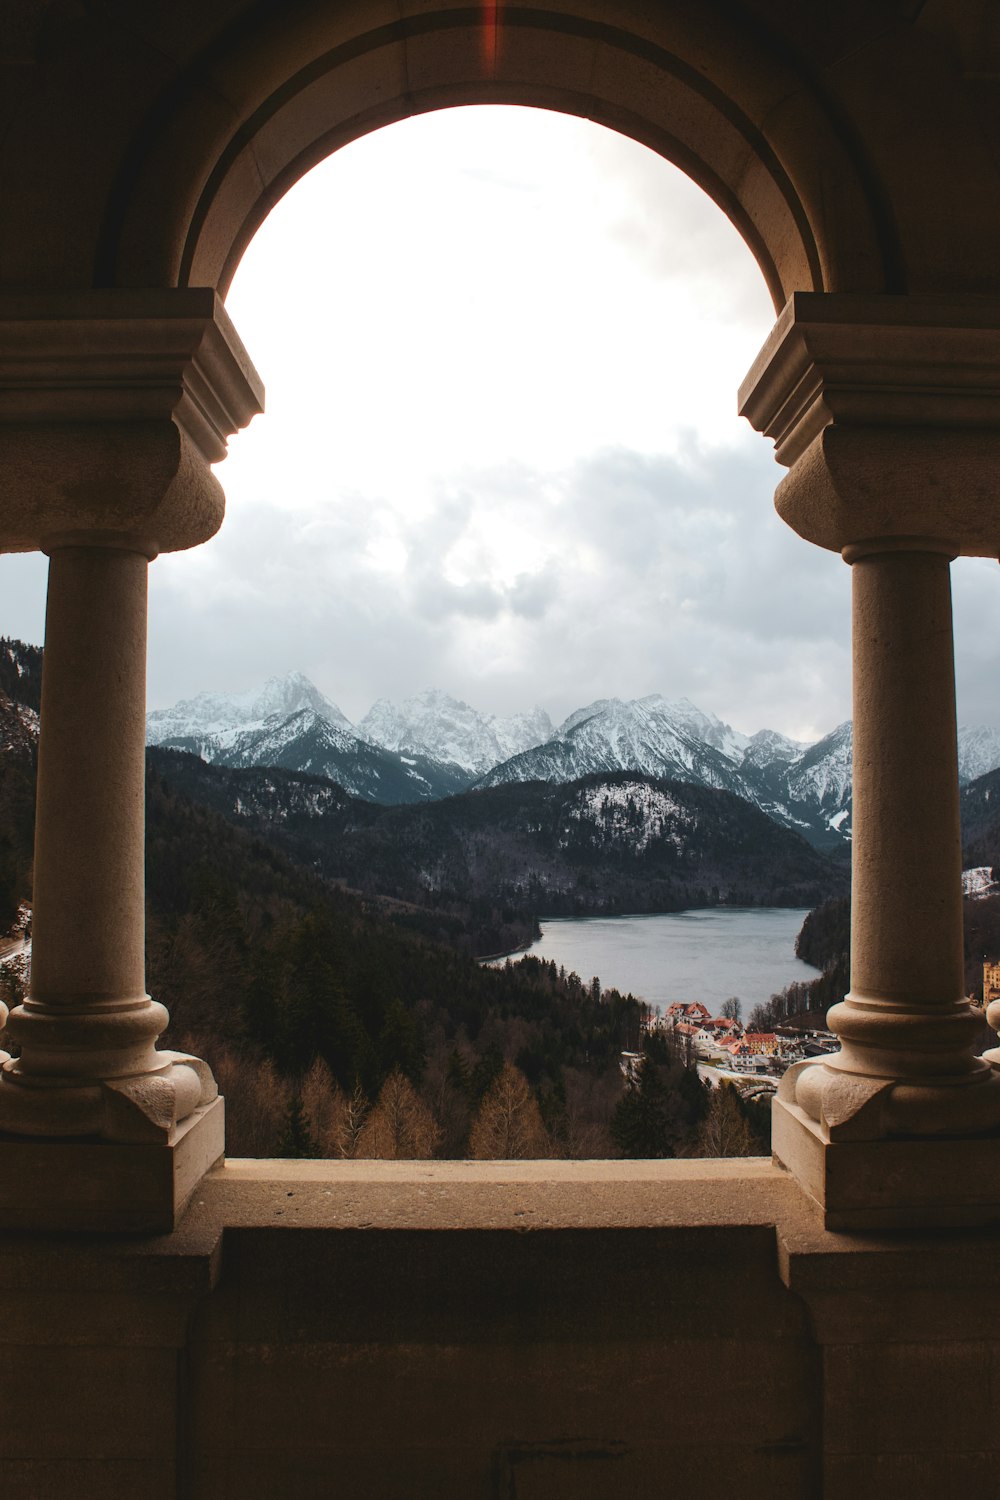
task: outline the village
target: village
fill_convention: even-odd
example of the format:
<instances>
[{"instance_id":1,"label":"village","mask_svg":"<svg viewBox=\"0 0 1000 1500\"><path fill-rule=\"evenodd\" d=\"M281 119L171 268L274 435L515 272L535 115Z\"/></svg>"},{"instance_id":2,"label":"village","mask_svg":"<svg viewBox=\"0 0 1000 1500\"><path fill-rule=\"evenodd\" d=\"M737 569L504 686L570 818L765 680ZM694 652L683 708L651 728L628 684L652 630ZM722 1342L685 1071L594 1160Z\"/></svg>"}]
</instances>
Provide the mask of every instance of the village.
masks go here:
<instances>
[{"instance_id":1,"label":"village","mask_svg":"<svg viewBox=\"0 0 1000 1500\"><path fill-rule=\"evenodd\" d=\"M700 1073L711 1078L716 1071L731 1074L735 1079L765 1079L777 1083L783 1073L794 1063L837 1050L840 1045L833 1034L825 1030L786 1026L765 1032L746 1029L736 1015L713 1016L701 1002L674 1002L661 1013L651 1013L643 1023L645 1031L665 1033L697 1059Z\"/></svg>"},{"instance_id":2,"label":"village","mask_svg":"<svg viewBox=\"0 0 1000 1500\"><path fill-rule=\"evenodd\" d=\"M838 1051L840 1044L836 1036L825 1029L786 1025L767 1032L746 1029L736 1015L713 1016L701 1002L673 1002L663 1012L651 1011L643 1018L642 1032L666 1034L697 1061L699 1074L715 1084L719 1074L731 1075L734 1083L757 1081L776 1086L784 1072L794 1063ZM1000 1000L1000 961L985 961L983 965L983 998L970 994L969 1002L982 1013L993 1000ZM627 1077L635 1070L640 1054L622 1054L622 1067Z\"/></svg>"}]
</instances>

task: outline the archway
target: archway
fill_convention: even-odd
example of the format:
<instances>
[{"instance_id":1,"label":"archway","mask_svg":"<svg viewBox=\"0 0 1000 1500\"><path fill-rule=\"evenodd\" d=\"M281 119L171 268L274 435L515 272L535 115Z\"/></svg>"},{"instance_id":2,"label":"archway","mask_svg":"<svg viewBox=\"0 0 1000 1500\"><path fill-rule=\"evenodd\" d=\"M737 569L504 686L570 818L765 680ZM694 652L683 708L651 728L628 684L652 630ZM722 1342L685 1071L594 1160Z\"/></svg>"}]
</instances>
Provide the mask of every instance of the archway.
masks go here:
<instances>
[{"instance_id":1,"label":"archway","mask_svg":"<svg viewBox=\"0 0 1000 1500\"><path fill-rule=\"evenodd\" d=\"M695 701L752 732L772 723L761 701L739 711L707 667L711 656L717 680L723 670L718 636L728 627L733 657L746 645L742 676L749 676L747 621L754 591L775 605L795 589L800 611L817 606L816 574L835 575L836 586L847 582L839 563L801 545L773 516L770 500L772 467L765 449L737 418L730 394L768 325L765 299L755 264L717 208L689 183L679 183L675 198L668 199L668 181L679 174L651 153L598 127L545 113L536 120L536 141L559 135L604 137L620 172L634 159L646 161L641 179L652 219L663 205L657 192L682 214L679 201L698 200L699 217L683 220L697 236L698 257L706 259L723 250L726 268L735 281L745 261L747 274L737 281L744 300L759 292L744 330L744 348L724 347L720 326L734 317L741 299L735 291L726 311L701 329L672 298L673 329L655 294L656 285L622 262L588 282L585 238L609 235L597 212L581 213L573 225L578 243L561 242L561 253L545 252L511 225L489 262L471 232L453 247L448 240L458 234L457 217L475 217L479 200L462 201L462 214L448 215L448 188L421 187L423 160L441 154L444 129L476 137L483 172L524 176L526 149L517 150L516 120L521 110L444 112L386 128L339 152L280 204L248 253L248 262L259 251L257 298L273 300L273 327L252 320L249 291L237 298L237 283L227 305L255 354L268 387L268 413L238 445L238 452L220 474L230 496L227 529L212 547L157 564L152 620L164 617L157 605L167 570L179 572L190 562L203 582L191 598L187 636L205 643L193 671L205 673L215 656L220 630L211 628L207 609L213 594L233 597L236 577L228 587L216 571L231 536L245 523L244 505L269 489L289 494L281 522L267 529L268 544L253 546L248 523L243 547L234 552L244 567L238 582L247 606L239 628L227 632L237 644L234 678L203 676L197 687L240 687L293 665L318 683L355 724L377 695L404 697L433 684L482 709L503 710L490 699L496 690L487 665L455 683L454 667L415 665L412 658L426 620L415 610L376 669L370 665L392 623L397 601L412 583L404 570L386 580L368 567L351 518L370 518L388 510L377 480L363 470L382 470L380 449L393 448L406 471L405 488L389 514L398 527L407 511L413 537L417 519L439 548L445 547L438 514L422 515L422 454L414 451L423 424L446 417L436 461L454 461L449 449L459 447L464 463L475 457L480 474L504 456L506 449L480 451L491 426L503 430L522 401L538 401L538 420L546 427L560 425L561 408L585 397L590 403L578 421L592 445L638 446L638 453L609 455L600 470L588 448L589 482L571 490L565 474L554 475L565 495L559 544L546 533L549 522L538 476L526 472L521 482L529 493L519 512L504 510L504 494L494 487L477 497L474 474L466 482L473 511L497 512L493 545L506 533L522 535L521 552L561 554L566 624L553 649L540 654L558 665L544 677L537 669L534 683L524 671L522 697L503 706L508 711L525 711L538 701L554 713L556 723L596 697L615 696L632 699L657 691L675 699L689 692ZM504 621L489 614L504 607L504 586L518 581L481 567L475 575L438 580L438 593L449 597L439 608L455 637L502 640ZM530 281L517 282L517 260L523 258L544 290L518 308L517 295L498 313L496 322L483 320L481 305L473 304L470 342L452 353L453 330L442 305L451 300L465 307L468 289L461 277L465 262L497 301L505 270L524 290ZM710 439L698 418L697 401L716 396L731 429L745 438L727 468L711 442L721 445L721 411L714 417ZM302 346L299 357L285 357L295 376L294 394L278 387L270 362L279 333ZM405 189L378 155L398 135L413 141ZM614 555L616 588L608 588L595 567L571 569L577 548ZM691 577L701 569L712 578L709 618L696 613L693 582L678 590L677 573ZM296 616L301 617L300 643L281 663L268 656L265 666L256 657L274 651L274 638L284 626L288 643ZM681 420L696 432L680 465L667 464L660 450L676 441L676 426ZM555 362L551 344L561 334L574 337L576 372ZM679 227L676 246L665 222L655 236L664 264L683 247ZM558 301L564 290L570 294L561 321L546 324L540 304L545 297ZM701 690L678 678L686 660L697 660L700 652L705 663ZM644 443L623 423L632 401L644 403ZM434 396L423 405L419 388L411 398L414 414L401 410L407 395L398 370L409 368L409 381ZM630 651L643 658L642 672L626 682L624 660L612 671L613 656L627 657ZM746 994L748 1011L771 992L742 991L734 966L726 993ZM507 116L507 126L490 150L483 119ZM632 336L611 347L601 329L603 320L629 330ZM497 350L501 334L520 342L521 375L510 353ZM280 442L268 461L263 450L268 428L280 423ZM545 601L526 573L525 600L539 610ZM445 384L441 353L463 373L454 385ZM339 238L365 247L354 261L334 243ZM398 225L382 203L395 197L405 202ZM616 589L629 612L624 626L612 614ZM431 207L416 215L411 197L431 192ZM293 202L306 196L318 211L312 222ZM448 271L431 281L431 260L447 257ZM471 444L462 429L481 415L485 420ZM482 239L501 233L500 213L496 210ZM256 496L231 477L233 462L253 486ZM325 562L325 538L336 536L336 561ZM255 563L266 570L271 588L251 580ZM844 634L846 600L837 597L839 634ZM842 689L847 677L842 647L838 653L837 673ZM818 738L835 720L820 717L810 738ZM660 567L663 581L653 597L648 579ZM522 465L537 459L537 452L513 449ZM250 1154L234 1132L230 1145L235 1155ZM300 486L323 491L308 502L296 493ZM176 690L174 697L190 697L196 686L190 682ZM709 301L703 286L686 294L694 301ZM363 663L368 663L368 681L359 688L356 680ZM318 217L319 195L330 202L323 220ZM615 420L601 421L604 402L613 408ZM335 320L330 319L325 304L332 301L340 308ZM295 232L281 233L283 217L295 223ZM750 479L739 465L752 452ZM708 390L704 366L713 366L712 390ZM414 675L401 688L404 662ZM379 275L359 261L377 259ZM840 697L838 719L846 716L846 696ZM356 443L364 452L360 465L351 450ZM558 195L557 172L546 191ZM553 702L552 679L559 678L559 695ZM586 190L590 178L576 188L587 203ZM725 247L708 238L710 224ZM473 394L472 410L457 403ZM358 609L358 592L365 594L365 612ZM174 996L156 991L173 1009ZM688 249L687 270L692 274L694 255ZM496 940L475 951L496 951ZM231 1081L225 1089L231 1104L235 1090ZM576 669L581 656L587 659L586 672ZM494 363L502 379L490 382ZM436 246L431 255L425 250L424 238ZM658 483L661 488L659 507L653 504ZM640 380L628 368L631 363L641 370ZM309 448L310 428L315 428L314 448ZM597 510L604 514L603 529L598 528ZM619 982L602 967L606 982ZM568 191L558 204L566 212ZM667 564L678 571L667 580ZM816 681L821 671L802 674ZM802 553L807 566L795 569ZM292 592L282 582L294 578ZM686 647L674 644L683 633ZM827 703L819 714L834 713ZM714 627L715 641L706 647Z\"/></svg>"},{"instance_id":2,"label":"archway","mask_svg":"<svg viewBox=\"0 0 1000 1500\"><path fill-rule=\"evenodd\" d=\"M756 255L777 309L794 290L893 290L901 286L900 256L869 165L816 82L762 27L744 16L670 15L623 8L614 26L592 14L501 6L497 34L484 42L484 12L477 7L447 8L386 22L373 5L343 16L316 4L268 18L250 14L187 63L149 111L111 187L97 250L95 278L98 285L228 285L244 248L271 207L297 178L336 147L382 124L443 106L470 103L529 104L585 116L634 137L679 165L721 205Z\"/></svg>"},{"instance_id":3,"label":"archway","mask_svg":"<svg viewBox=\"0 0 1000 1500\"><path fill-rule=\"evenodd\" d=\"M846 6L832 29L804 13L799 26L781 8L722 0L701 9L615 5L611 12L449 9L388 18L367 2L348 12L305 0L291 10L263 2L178 20L168 6L128 33L116 20L75 47L76 8L57 4L27 25L26 61L42 61L14 105L2 172L11 219L26 227L0 250L0 277L18 291L7 310L16 352L4 418L12 496L3 544L53 552L47 683L64 682L43 712L56 794L46 794L45 866L72 941L52 944L48 991L16 1024L37 1041L39 1072L61 1060L68 999L80 992L92 1049L70 1059L90 1080L83 1091L62 1090L76 1131L101 1114L109 1129L169 1134L211 1085L187 1060L160 1065L155 1049L157 1007L139 998L141 716L145 559L207 540L220 523L224 499L208 470L263 398L250 361L216 297L270 201L333 144L405 115L460 102L525 102L587 115L650 143L700 180L745 235L783 312L743 388L743 410L792 472L779 491L780 514L805 538L845 555L858 579L856 679L872 750L859 907L867 919L857 1001L842 1014L845 1051L836 1069L811 1072L790 1131L822 1175L844 1140L913 1133L913 1191L922 1192L922 1135L964 1136L996 1123L998 1081L970 1055L968 1007L959 995L958 837L948 559L1000 554L995 517L995 300L991 234L998 199L989 133L979 125L964 52L981 11L970 5L960 28L930 6L903 17L890 6ZM80 657L90 674L89 701L110 703L127 729L128 817L111 819L112 789L61 755L82 714ZM88 922L79 894L99 846L104 898L98 920ZM42 1095L14 1083L31 1069L5 1071L26 1135ZM908 854L909 786L935 810ZM130 621L126 671L111 671L116 620ZM144 1081L166 1070L171 1104L162 1120ZM127 963L110 950L107 933L127 910ZM67 828L76 827L76 871L59 864ZM102 100L102 130L79 130L93 99ZM919 963L905 932L918 913ZM926 723L936 730L925 760L918 756ZM894 915L881 904L885 888L898 892ZM886 608L894 631L871 628ZM881 710L891 700L896 715L886 732ZM82 982L89 963L108 983Z\"/></svg>"}]
</instances>

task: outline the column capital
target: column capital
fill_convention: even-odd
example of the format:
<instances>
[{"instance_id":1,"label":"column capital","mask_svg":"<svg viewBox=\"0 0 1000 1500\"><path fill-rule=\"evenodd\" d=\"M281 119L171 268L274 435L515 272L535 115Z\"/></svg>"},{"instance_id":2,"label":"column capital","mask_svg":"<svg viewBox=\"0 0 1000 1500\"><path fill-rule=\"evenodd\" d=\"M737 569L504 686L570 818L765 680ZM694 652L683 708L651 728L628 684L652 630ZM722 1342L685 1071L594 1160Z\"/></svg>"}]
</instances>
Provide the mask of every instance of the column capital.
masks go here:
<instances>
[{"instance_id":1,"label":"column capital","mask_svg":"<svg viewBox=\"0 0 1000 1500\"><path fill-rule=\"evenodd\" d=\"M925 537L955 554L1000 557L1000 523L996 503L996 474L1000 456L1000 297L926 294L916 296L794 293L740 389L740 411L756 429L774 440L776 459L791 471L778 488L775 505L783 519L807 540L836 551L878 539Z\"/></svg>"},{"instance_id":2,"label":"column capital","mask_svg":"<svg viewBox=\"0 0 1000 1500\"><path fill-rule=\"evenodd\" d=\"M263 408L263 386L216 292L201 287L0 294L0 460L4 468L6 501L0 531L0 550L42 550L66 536L99 542L106 533L148 552L184 549L208 539L221 525L225 498L209 467L225 456L227 439Z\"/></svg>"}]
</instances>

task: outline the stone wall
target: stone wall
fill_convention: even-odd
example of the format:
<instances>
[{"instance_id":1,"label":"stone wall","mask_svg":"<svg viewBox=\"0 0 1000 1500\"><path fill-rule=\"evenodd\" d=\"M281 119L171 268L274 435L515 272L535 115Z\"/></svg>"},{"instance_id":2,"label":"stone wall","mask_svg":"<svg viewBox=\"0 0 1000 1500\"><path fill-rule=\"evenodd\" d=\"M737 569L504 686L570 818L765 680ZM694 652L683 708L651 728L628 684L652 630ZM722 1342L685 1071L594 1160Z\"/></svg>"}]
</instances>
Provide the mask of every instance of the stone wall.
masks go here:
<instances>
[{"instance_id":1,"label":"stone wall","mask_svg":"<svg viewBox=\"0 0 1000 1500\"><path fill-rule=\"evenodd\" d=\"M961 1487L966 1500L996 1495L995 1385L1000 1332L993 1312L997 1232L872 1238L828 1234L789 1175L764 1161L643 1163L231 1163L209 1176L177 1233L153 1238L5 1235L0 1242L0 1491L6 1500L228 1499L311 1500L342 1493L371 1500L585 1500L781 1496L783 1500L919 1500Z\"/></svg>"}]
</instances>

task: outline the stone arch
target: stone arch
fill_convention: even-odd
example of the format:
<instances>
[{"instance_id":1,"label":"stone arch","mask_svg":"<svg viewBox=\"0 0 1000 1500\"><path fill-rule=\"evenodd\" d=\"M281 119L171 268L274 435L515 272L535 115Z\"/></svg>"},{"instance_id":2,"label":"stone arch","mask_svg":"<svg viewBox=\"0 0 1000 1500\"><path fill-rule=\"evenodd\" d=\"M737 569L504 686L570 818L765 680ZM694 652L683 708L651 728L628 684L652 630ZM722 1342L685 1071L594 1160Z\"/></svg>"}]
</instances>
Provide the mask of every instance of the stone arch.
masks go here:
<instances>
[{"instance_id":1,"label":"stone arch","mask_svg":"<svg viewBox=\"0 0 1000 1500\"><path fill-rule=\"evenodd\" d=\"M891 222L860 149L802 68L797 70L770 37L744 19L658 15L616 6L614 25L584 2L563 11L516 4L502 8L496 55L484 57L484 12L479 6L445 6L387 20L378 6L364 1L348 15L314 4L283 20L241 21L237 34L219 40L176 75L144 118L109 193L94 266L97 286L212 285L225 292L245 247L271 208L296 180L334 149L371 130L427 110L472 103L529 104L587 117L639 140L680 166L720 205L755 254L777 309L797 290L900 291L900 258Z\"/></svg>"}]
</instances>

